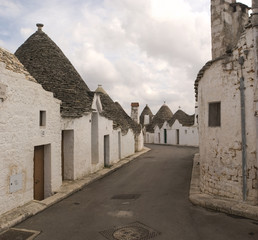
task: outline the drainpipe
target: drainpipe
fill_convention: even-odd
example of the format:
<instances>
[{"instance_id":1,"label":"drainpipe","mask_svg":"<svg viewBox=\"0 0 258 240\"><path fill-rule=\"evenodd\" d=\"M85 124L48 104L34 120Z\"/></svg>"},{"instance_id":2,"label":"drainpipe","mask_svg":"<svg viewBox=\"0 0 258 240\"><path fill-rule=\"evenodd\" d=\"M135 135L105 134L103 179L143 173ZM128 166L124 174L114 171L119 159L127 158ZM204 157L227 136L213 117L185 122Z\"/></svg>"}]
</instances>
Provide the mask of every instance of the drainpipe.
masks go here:
<instances>
[{"instance_id":1,"label":"drainpipe","mask_svg":"<svg viewBox=\"0 0 258 240\"><path fill-rule=\"evenodd\" d=\"M258 109L258 4L257 0L252 0L252 12L251 17L253 30L254 48L255 72L254 80L255 84L254 85L255 87L254 92L255 90L254 97L254 105L255 113L256 131L256 152L258 152ZM256 154L256 159L258 165L258 154Z\"/></svg>"},{"instance_id":2,"label":"drainpipe","mask_svg":"<svg viewBox=\"0 0 258 240\"><path fill-rule=\"evenodd\" d=\"M246 164L246 132L245 105L245 95L244 90L245 86L244 83L243 70L242 70L244 62L244 57L240 56L238 61L241 67L240 89L241 110L241 125L242 143L242 166L243 184L242 192L243 194L243 201L246 201L247 189L247 185Z\"/></svg>"}]
</instances>

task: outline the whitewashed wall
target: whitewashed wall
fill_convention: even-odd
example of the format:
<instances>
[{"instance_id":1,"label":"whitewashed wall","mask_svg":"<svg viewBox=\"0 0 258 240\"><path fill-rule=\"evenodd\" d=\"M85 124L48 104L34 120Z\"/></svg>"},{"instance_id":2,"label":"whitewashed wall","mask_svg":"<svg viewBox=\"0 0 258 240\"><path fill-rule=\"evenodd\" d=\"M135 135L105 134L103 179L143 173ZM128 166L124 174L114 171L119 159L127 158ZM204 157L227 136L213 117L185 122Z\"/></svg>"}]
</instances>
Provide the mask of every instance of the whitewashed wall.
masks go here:
<instances>
[{"instance_id":1,"label":"whitewashed wall","mask_svg":"<svg viewBox=\"0 0 258 240\"><path fill-rule=\"evenodd\" d=\"M147 143L154 143L154 133L146 132L144 135L144 142Z\"/></svg>"},{"instance_id":2,"label":"whitewashed wall","mask_svg":"<svg viewBox=\"0 0 258 240\"><path fill-rule=\"evenodd\" d=\"M34 146L43 145L48 145L48 150L50 150L50 160L45 167L45 172L50 178L45 183L47 187L45 190L45 197L50 195L59 188L62 183L61 172L61 148L60 144L61 140L60 121L60 101L54 98L52 93L46 91L37 83L28 80L23 74L17 73L13 70L8 70L3 62L0 62L0 83L6 85L6 99L2 102L0 99L0 214L33 200L33 171ZM21 186L20 190L10 193L10 177L18 174L22 174ZM39 127L39 113L40 109L46 111L46 127Z\"/></svg>"},{"instance_id":3,"label":"whitewashed wall","mask_svg":"<svg viewBox=\"0 0 258 240\"><path fill-rule=\"evenodd\" d=\"M164 129L167 129L167 143L169 144L176 145L189 146L193 146L197 147L199 145L199 141L198 130L197 126L188 126L190 127L182 126L179 122L177 119L171 127L167 124L164 124L161 129L161 132L163 132L163 140L164 138ZM179 130L179 145L177 142L177 130Z\"/></svg>"},{"instance_id":4,"label":"whitewashed wall","mask_svg":"<svg viewBox=\"0 0 258 240\"><path fill-rule=\"evenodd\" d=\"M132 130L130 128L126 135L122 135L122 158L126 157L135 153L135 147L134 134Z\"/></svg>"},{"instance_id":5,"label":"whitewashed wall","mask_svg":"<svg viewBox=\"0 0 258 240\"><path fill-rule=\"evenodd\" d=\"M201 187L202 191L210 194L231 198L238 200L242 200L242 174L241 119L239 82L241 75L240 66L237 60L241 54L245 59L243 70L245 81L245 102L247 149L247 187L248 191L247 200L253 203L257 203L257 174L255 124L253 95L254 97L254 54L252 33L252 29L247 29L247 32L241 38L237 47L234 51L232 56L222 60L215 61L205 72L203 78L199 81L198 92L199 117L200 155L201 177ZM221 127L208 127L208 102L221 101ZM244 50L248 50L248 54L244 54Z\"/></svg>"},{"instance_id":6,"label":"whitewashed wall","mask_svg":"<svg viewBox=\"0 0 258 240\"><path fill-rule=\"evenodd\" d=\"M144 146L144 141L143 132L141 129L141 132L137 135L135 137L135 149L136 153L137 151L141 151L142 150Z\"/></svg>"},{"instance_id":7,"label":"whitewashed wall","mask_svg":"<svg viewBox=\"0 0 258 240\"><path fill-rule=\"evenodd\" d=\"M174 145L189 146L193 146L197 147L199 144L198 128L194 125L189 127L182 126L182 123L181 125L177 119L171 127L166 121L160 129L157 125L155 127L154 135L155 134L154 140L155 138L154 143L158 144L169 144ZM164 132L165 128L167 131L167 142L165 143L165 139ZM179 144L177 141L177 130L179 130Z\"/></svg>"},{"instance_id":8,"label":"whitewashed wall","mask_svg":"<svg viewBox=\"0 0 258 240\"><path fill-rule=\"evenodd\" d=\"M65 159L65 162L68 162L68 165L65 164L65 179L69 179L72 180L80 178L90 173L91 171L91 114L89 114L79 118L62 118L62 130L73 130L73 138L71 141L71 148L69 149L70 153L73 151L73 153L69 159Z\"/></svg>"}]
</instances>

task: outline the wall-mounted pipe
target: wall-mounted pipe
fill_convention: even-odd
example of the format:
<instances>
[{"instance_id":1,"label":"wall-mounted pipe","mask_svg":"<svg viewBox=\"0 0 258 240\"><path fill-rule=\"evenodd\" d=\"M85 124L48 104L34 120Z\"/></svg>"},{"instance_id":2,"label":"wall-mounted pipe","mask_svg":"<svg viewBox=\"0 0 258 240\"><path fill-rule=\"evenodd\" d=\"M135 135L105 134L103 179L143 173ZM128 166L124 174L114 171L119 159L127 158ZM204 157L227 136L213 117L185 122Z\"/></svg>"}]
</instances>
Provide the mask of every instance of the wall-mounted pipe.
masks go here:
<instances>
[{"instance_id":1,"label":"wall-mounted pipe","mask_svg":"<svg viewBox=\"0 0 258 240\"><path fill-rule=\"evenodd\" d=\"M242 70L244 62L244 57L240 56L242 57L239 57L239 63L241 67L240 87L240 92L241 110L241 126L242 144L242 166L243 184L242 189L243 197L243 201L246 201L247 193L247 176L246 171L247 167L246 158L246 127L245 108L245 94L244 90L245 86L244 83L243 70Z\"/></svg>"}]
</instances>

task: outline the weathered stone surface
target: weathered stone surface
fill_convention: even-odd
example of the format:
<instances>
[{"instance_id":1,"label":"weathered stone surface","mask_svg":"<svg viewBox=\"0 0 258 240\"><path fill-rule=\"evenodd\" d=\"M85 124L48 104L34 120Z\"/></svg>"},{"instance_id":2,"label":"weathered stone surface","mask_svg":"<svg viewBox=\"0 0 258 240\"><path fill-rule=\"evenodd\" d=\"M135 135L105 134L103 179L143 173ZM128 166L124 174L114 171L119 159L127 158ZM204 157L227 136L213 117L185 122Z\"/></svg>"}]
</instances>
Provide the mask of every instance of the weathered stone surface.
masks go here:
<instances>
[{"instance_id":1,"label":"weathered stone surface","mask_svg":"<svg viewBox=\"0 0 258 240\"><path fill-rule=\"evenodd\" d=\"M60 49L42 30L38 30L25 41L17 50L15 54L33 77L42 85L45 90L53 92L55 97L62 100L61 111L62 116L67 117L79 117L91 111L91 106L93 94L89 93L89 88L80 76L73 66Z\"/></svg>"}]
</instances>

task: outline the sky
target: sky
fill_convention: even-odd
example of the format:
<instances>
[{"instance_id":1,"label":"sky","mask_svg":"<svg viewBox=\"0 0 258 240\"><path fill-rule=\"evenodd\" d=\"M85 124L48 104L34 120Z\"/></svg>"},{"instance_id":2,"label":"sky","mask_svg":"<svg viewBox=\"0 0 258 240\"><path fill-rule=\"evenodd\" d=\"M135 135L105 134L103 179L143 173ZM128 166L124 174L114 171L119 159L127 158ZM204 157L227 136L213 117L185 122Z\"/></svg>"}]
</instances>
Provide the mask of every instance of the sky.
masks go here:
<instances>
[{"instance_id":1,"label":"sky","mask_svg":"<svg viewBox=\"0 0 258 240\"><path fill-rule=\"evenodd\" d=\"M43 31L58 45L74 66L92 91L94 91L100 83L114 101L118 101L130 115L130 102L140 102L140 113L147 103L154 115L165 102L174 113L180 108L189 114L193 114L195 102L194 93L194 82L199 71L206 62L211 59L210 18L210 0L65 0L0 0L0 46L14 53L21 44L32 34L37 30L36 23L44 23ZM251 0L240 0L246 5L251 6Z\"/></svg>"}]
</instances>

